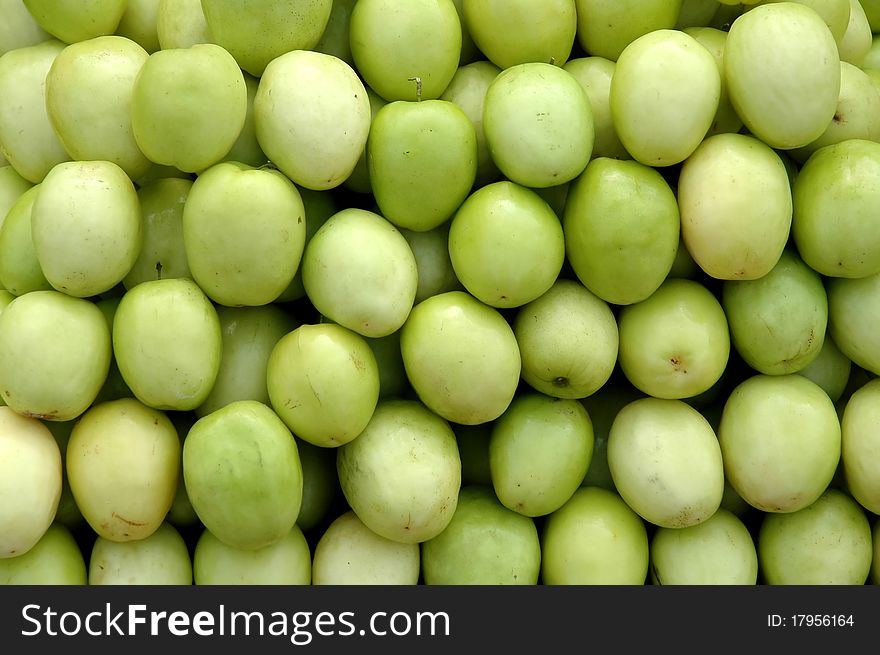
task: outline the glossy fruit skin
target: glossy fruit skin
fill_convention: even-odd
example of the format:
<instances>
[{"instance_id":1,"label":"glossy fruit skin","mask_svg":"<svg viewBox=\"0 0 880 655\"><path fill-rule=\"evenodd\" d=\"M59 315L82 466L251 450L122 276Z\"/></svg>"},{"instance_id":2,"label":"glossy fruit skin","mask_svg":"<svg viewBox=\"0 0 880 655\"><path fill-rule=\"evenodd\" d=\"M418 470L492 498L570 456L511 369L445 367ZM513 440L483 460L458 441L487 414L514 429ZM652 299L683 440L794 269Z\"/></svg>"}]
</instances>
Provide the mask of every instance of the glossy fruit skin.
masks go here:
<instances>
[{"instance_id":1,"label":"glossy fruit skin","mask_svg":"<svg viewBox=\"0 0 880 655\"><path fill-rule=\"evenodd\" d=\"M466 425L474 425L497 419L510 404L519 382L521 369L521 357L513 330L499 312L462 291L452 291L429 298L415 307L401 330L401 350L408 379L421 400L432 410L447 420Z\"/></svg>"},{"instance_id":2,"label":"glossy fruit skin","mask_svg":"<svg viewBox=\"0 0 880 655\"><path fill-rule=\"evenodd\" d=\"M530 188L544 188L565 183L573 179L583 171L591 156L595 135L590 103L582 87L568 71L548 63L534 62L513 66L502 71L493 81L487 90L483 112L483 128L491 155L501 171L509 180Z\"/></svg>"},{"instance_id":3,"label":"glossy fruit skin","mask_svg":"<svg viewBox=\"0 0 880 655\"><path fill-rule=\"evenodd\" d=\"M425 583L429 585L472 584L507 585L536 585L540 571L540 545L538 531L533 521L503 506L487 486L462 487L452 520L443 532L423 544L421 561Z\"/></svg>"},{"instance_id":4,"label":"glossy fruit skin","mask_svg":"<svg viewBox=\"0 0 880 655\"><path fill-rule=\"evenodd\" d=\"M728 323L721 304L705 286L693 280L669 278L646 300L624 307L618 317L620 338L619 361L623 372L633 385L646 394L665 399L693 397L710 389L721 377L729 361L730 343Z\"/></svg>"},{"instance_id":5,"label":"glossy fruit skin","mask_svg":"<svg viewBox=\"0 0 880 655\"><path fill-rule=\"evenodd\" d=\"M537 391L558 398L585 398L600 390L611 376L617 361L619 342L618 326L610 306L575 280L558 279L546 293L519 309L512 323L521 355L523 380Z\"/></svg>"},{"instance_id":6,"label":"glossy fruit skin","mask_svg":"<svg viewBox=\"0 0 880 655\"><path fill-rule=\"evenodd\" d=\"M163 412L150 408L133 398L124 398L94 405L81 416L72 430L66 453L66 469L71 490L77 505L92 528L99 536L110 541L123 542L147 538L159 528L171 507L176 490L180 466L181 448L177 432L171 421Z\"/></svg>"},{"instance_id":7,"label":"glossy fruit skin","mask_svg":"<svg viewBox=\"0 0 880 655\"><path fill-rule=\"evenodd\" d=\"M313 563L312 582L317 585L349 585L362 584L385 585L416 585L419 581L421 570L420 544L393 541L379 535L366 527L353 511L349 510L335 519L322 534L315 548Z\"/></svg>"},{"instance_id":8,"label":"glossy fruit skin","mask_svg":"<svg viewBox=\"0 0 880 655\"><path fill-rule=\"evenodd\" d=\"M543 583L549 585L644 585L648 574L649 543L644 522L616 493L599 487L585 487L578 490L566 504L547 518L541 534L542 561L541 574Z\"/></svg>"},{"instance_id":9,"label":"glossy fruit skin","mask_svg":"<svg viewBox=\"0 0 880 655\"><path fill-rule=\"evenodd\" d=\"M479 60L459 67L440 99L455 103L468 117L474 125L477 147L477 166L475 180L476 186L482 186L498 179L500 172L490 154L483 126L483 110L486 92L491 83L501 71L499 67L486 60Z\"/></svg>"},{"instance_id":10,"label":"glossy fruit skin","mask_svg":"<svg viewBox=\"0 0 880 655\"><path fill-rule=\"evenodd\" d=\"M757 371L768 375L794 373L805 367L817 357L824 343L828 317L827 297L820 275L804 263L792 249L784 252L774 268L764 276L756 280L726 281L722 291L722 303L731 331L733 346L748 364Z\"/></svg>"},{"instance_id":11,"label":"glossy fruit skin","mask_svg":"<svg viewBox=\"0 0 880 655\"><path fill-rule=\"evenodd\" d=\"M564 234L558 218L548 204L533 191L509 181L498 181L472 192L455 213L449 229L448 247L451 263L457 278L468 291L480 301L497 308L519 307L538 298L550 288L559 275L565 259Z\"/></svg>"},{"instance_id":12,"label":"glossy fruit skin","mask_svg":"<svg viewBox=\"0 0 880 655\"><path fill-rule=\"evenodd\" d=\"M505 413L494 422L489 445L489 460L492 486L498 499L506 508L528 517L544 516L553 512L563 505L579 487L589 468L594 444L592 424L584 406L576 400L566 400L532 393L518 396Z\"/></svg>"},{"instance_id":13,"label":"glossy fruit skin","mask_svg":"<svg viewBox=\"0 0 880 655\"><path fill-rule=\"evenodd\" d=\"M211 390L218 374L222 349L221 327L216 309L205 294L192 280L185 278L169 278L141 283L126 292L119 304L113 321L113 349L122 377L140 401L156 409L185 411L196 408L204 402Z\"/></svg>"},{"instance_id":14,"label":"glossy fruit skin","mask_svg":"<svg viewBox=\"0 0 880 655\"><path fill-rule=\"evenodd\" d=\"M713 56L695 38L676 30L655 30L628 44L617 60L609 97L612 119L621 142L634 159L646 165L657 167L669 166L684 161L698 146L711 126L719 105L721 90L721 77Z\"/></svg>"},{"instance_id":15,"label":"glossy fruit skin","mask_svg":"<svg viewBox=\"0 0 880 655\"><path fill-rule=\"evenodd\" d=\"M213 41L229 51L241 68L256 77L261 77L270 61L292 50L310 50L317 44L327 25L333 2L329 0L264 0L244 2L240 0L206 0L201 3L206 25Z\"/></svg>"},{"instance_id":16,"label":"glossy fruit skin","mask_svg":"<svg viewBox=\"0 0 880 655\"><path fill-rule=\"evenodd\" d=\"M703 522L687 528L660 528L654 534L651 541L651 579L654 584L675 585L715 584L720 585L756 585L758 573L758 560L755 544L746 526L734 513L720 507L713 515Z\"/></svg>"},{"instance_id":17,"label":"glossy fruit skin","mask_svg":"<svg viewBox=\"0 0 880 655\"><path fill-rule=\"evenodd\" d=\"M35 545L22 555L0 559L0 585L87 585L87 570L80 547L67 527L54 521Z\"/></svg>"},{"instance_id":18,"label":"glossy fruit skin","mask_svg":"<svg viewBox=\"0 0 880 655\"><path fill-rule=\"evenodd\" d=\"M594 140L592 158L609 157L617 159L630 159L631 155L626 150L621 143L612 119L609 99L611 82L617 63L606 58L594 55L567 60L563 68L576 78L587 94L591 109L594 126Z\"/></svg>"},{"instance_id":19,"label":"glossy fruit skin","mask_svg":"<svg viewBox=\"0 0 880 655\"><path fill-rule=\"evenodd\" d=\"M769 272L777 262L788 240L792 222L793 200L788 175L780 156L764 143L753 137L741 134L718 134L705 139L682 165L678 186L678 196L681 219L681 235L689 253L704 272L716 279L757 279ZM720 230L726 234L725 240L716 238Z\"/></svg>"},{"instance_id":20,"label":"glossy fruit skin","mask_svg":"<svg viewBox=\"0 0 880 655\"><path fill-rule=\"evenodd\" d=\"M131 104L134 81L149 56L144 48L130 39L116 35L98 37L69 45L56 58L46 77L46 106L50 120L66 151L76 160L108 160L120 166L133 180L148 172L151 163L138 148L131 126Z\"/></svg>"},{"instance_id":21,"label":"glossy fruit skin","mask_svg":"<svg viewBox=\"0 0 880 655\"><path fill-rule=\"evenodd\" d=\"M420 102L396 101L383 106L372 121L367 144L367 163L372 191L382 215L397 227L420 231L427 231L438 227L449 219L471 191L477 171L477 140L475 127L466 114L455 104L446 100L434 99Z\"/></svg>"},{"instance_id":22,"label":"glossy fruit skin","mask_svg":"<svg viewBox=\"0 0 880 655\"><path fill-rule=\"evenodd\" d=\"M0 55L12 50L44 42L51 37L40 25L23 2L5 2L4 7L4 21L0 29Z\"/></svg>"},{"instance_id":23,"label":"glossy fruit skin","mask_svg":"<svg viewBox=\"0 0 880 655\"><path fill-rule=\"evenodd\" d=\"M796 372L808 378L820 386L836 404L841 399L849 381L852 370L852 361L842 353L826 329L826 335L818 355L808 365Z\"/></svg>"},{"instance_id":24,"label":"glossy fruit skin","mask_svg":"<svg viewBox=\"0 0 880 655\"><path fill-rule=\"evenodd\" d=\"M88 585L191 585L193 581L192 564L187 544L176 528L168 522L162 522L150 536L131 541L121 542L98 537L92 547L89 560Z\"/></svg>"},{"instance_id":25,"label":"glossy fruit skin","mask_svg":"<svg viewBox=\"0 0 880 655\"><path fill-rule=\"evenodd\" d=\"M419 281L414 303L420 302L434 295L463 288L455 273L449 253L448 242L451 225L447 222L431 230L418 232L404 228L399 228L412 250L416 262Z\"/></svg>"},{"instance_id":26,"label":"glossy fruit skin","mask_svg":"<svg viewBox=\"0 0 880 655\"><path fill-rule=\"evenodd\" d=\"M714 430L700 413L682 401L653 398L635 400L620 410L613 422L608 436L607 455L609 468L618 493L642 518L661 527L684 528L698 524L710 518L720 506L724 488L724 471L721 452Z\"/></svg>"},{"instance_id":27,"label":"glossy fruit skin","mask_svg":"<svg viewBox=\"0 0 880 655\"><path fill-rule=\"evenodd\" d=\"M279 339L269 355L266 374L268 392L272 407L296 436L316 446L335 448L353 440L367 427L379 400L380 380L378 367L374 354L365 338L346 328L332 323L302 325Z\"/></svg>"},{"instance_id":28,"label":"glossy fruit skin","mask_svg":"<svg viewBox=\"0 0 880 655\"><path fill-rule=\"evenodd\" d=\"M0 408L0 466L3 474L0 478L0 497L3 501L0 516L0 560L26 554L36 546L53 522L60 498L62 485L62 464L60 450L51 432L38 419L22 416L6 406Z\"/></svg>"},{"instance_id":29,"label":"glossy fruit skin","mask_svg":"<svg viewBox=\"0 0 880 655\"><path fill-rule=\"evenodd\" d=\"M880 272L880 230L874 224L873 217L880 208L880 144L863 139L848 139L840 143L823 147L811 155L801 168L793 186L794 210L792 225L792 234L803 259L813 269L825 276L856 278L868 277Z\"/></svg>"},{"instance_id":30,"label":"glossy fruit skin","mask_svg":"<svg viewBox=\"0 0 880 655\"><path fill-rule=\"evenodd\" d=\"M253 101L253 119L257 143L269 159L295 184L315 191L331 189L340 185L351 175L363 152L370 131L371 109L367 90L352 67L337 57L313 51L296 50L281 55L270 62L260 79Z\"/></svg>"},{"instance_id":31,"label":"glossy fruit skin","mask_svg":"<svg viewBox=\"0 0 880 655\"><path fill-rule=\"evenodd\" d=\"M760 567L766 584L775 585L791 584L818 585L840 584L863 585L870 575L872 559L872 539L870 523L862 508L849 496L839 489L829 488L814 502L795 512L780 514L769 513L764 516L757 538L757 549Z\"/></svg>"},{"instance_id":32,"label":"glossy fruit skin","mask_svg":"<svg viewBox=\"0 0 880 655\"><path fill-rule=\"evenodd\" d=\"M547 62L563 67L571 53L577 30L576 0L554 0L536 3L525 0L468 0L463 3L463 25L486 58L502 69L527 62Z\"/></svg>"},{"instance_id":33,"label":"glossy fruit skin","mask_svg":"<svg viewBox=\"0 0 880 655\"><path fill-rule=\"evenodd\" d=\"M182 214L186 201L193 185L193 180L171 177L163 177L141 186L137 190L142 222L142 245L136 260L122 281L125 288L130 289L141 282L165 278L192 278L187 259L183 236Z\"/></svg>"},{"instance_id":34,"label":"glossy fruit skin","mask_svg":"<svg viewBox=\"0 0 880 655\"><path fill-rule=\"evenodd\" d=\"M138 146L148 159L158 164L173 166L184 172L198 173L221 160L234 144L243 128L247 112L247 90L243 75L234 58L228 51L211 42L188 47L156 51L143 65L134 82L131 115L133 133Z\"/></svg>"},{"instance_id":35,"label":"glossy fruit skin","mask_svg":"<svg viewBox=\"0 0 880 655\"><path fill-rule=\"evenodd\" d=\"M183 244L189 269L193 278L214 302L227 306L262 306L276 300L292 281L301 261L306 235L305 212L301 197L294 184L278 171L257 168L235 162L224 162L213 166L199 175L189 192L182 213Z\"/></svg>"},{"instance_id":36,"label":"glossy fruit skin","mask_svg":"<svg viewBox=\"0 0 880 655\"><path fill-rule=\"evenodd\" d=\"M33 243L31 218L33 205L39 189L39 185L28 189L18 197L6 213L0 227L0 285L17 296L22 295L30 291L54 289L43 274Z\"/></svg>"},{"instance_id":37,"label":"glossy fruit skin","mask_svg":"<svg viewBox=\"0 0 880 655\"><path fill-rule=\"evenodd\" d=\"M584 50L590 54L616 61L627 45L639 37L652 31L660 29L670 29L674 27L682 6L682 0L577 0L576 5L578 20L578 28L577 37Z\"/></svg>"},{"instance_id":38,"label":"glossy fruit skin","mask_svg":"<svg viewBox=\"0 0 880 655\"><path fill-rule=\"evenodd\" d=\"M566 251L569 263L583 285L602 300L619 305L633 304L649 297L668 276L677 252L680 230L680 215L674 192L657 170L635 161L598 157L590 161L583 173L571 183L562 218Z\"/></svg>"},{"instance_id":39,"label":"glossy fruit skin","mask_svg":"<svg viewBox=\"0 0 880 655\"><path fill-rule=\"evenodd\" d=\"M257 307L216 307L222 335L222 351L218 373L209 395L194 411L200 418L236 400L256 400L268 405L270 401L267 386L267 366L271 352L279 340L298 326L297 321L280 307L271 304Z\"/></svg>"},{"instance_id":40,"label":"glossy fruit skin","mask_svg":"<svg viewBox=\"0 0 880 655\"><path fill-rule=\"evenodd\" d=\"M727 84L724 78L723 57L724 47L726 42L727 32L713 27L700 26L685 28L682 31L691 36L708 49L715 59L721 78L721 86L718 107L712 124L707 132L707 136L722 133L738 133L742 127L742 121L737 114L730 101Z\"/></svg>"},{"instance_id":41,"label":"glossy fruit skin","mask_svg":"<svg viewBox=\"0 0 880 655\"><path fill-rule=\"evenodd\" d=\"M201 4L201 0L159 0L157 19L157 36L159 41L160 49L183 48L189 47L198 43L211 43L211 37Z\"/></svg>"},{"instance_id":42,"label":"glossy fruit skin","mask_svg":"<svg viewBox=\"0 0 880 655\"><path fill-rule=\"evenodd\" d=\"M880 383L873 379L855 391L846 402L841 420L842 440L841 460L848 491L859 504L869 511L877 514L880 509L880 475L878 475L878 459L876 454L880 448L880 414L877 409L877 399L880 392Z\"/></svg>"},{"instance_id":43,"label":"glossy fruit skin","mask_svg":"<svg viewBox=\"0 0 880 655\"><path fill-rule=\"evenodd\" d=\"M360 0L352 10L349 29L351 52L356 67L367 84L389 103L398 100L416 101L439 98L455 73L459 62L462 40L461 23L453 0Z\"/></svg>"},{"instance_id":44,"label":"glossy fruit skin","mask_svg":"<svg viewBox=\"0 0 880 655\"><path fill-rule=\"evenodd\" d=\"M418 284L418 273L412 250L398 229L380 215L371 211L350 207L337 212L320 227L306 247L301 264L303 285L310 300L322 315L364 336L376 338L386 336L398 330L405 322L412 308Z\"/></svg>"},{"instance_id":45,"label":"glossy fruit skin","mask_svg":"<svg viewBox=\"0 0 880 655\"><path fill-rule=\"evenodd\" d=\"M28 190L35 185L27 180L18 173L14 167L7 162L0 164L0 214L5 216L15 202ZM0 158L2 158L2 151L0 151Z\"/></svg>"},{"instance_id":46,"label":"glossy fruit skin","mask_svg":"<svg viewBox=\"0 0 880 655\"><path fill-rule=\"evenodd\" d=\"M803 376L791 374L771 376L756 375L746 379L732 391L725 403L718 430L718 437L722 452L726 478L739 495L752 506L767 513L790 513L806 507L818 499L832 480L840 458L841 444L841 428L833 403L820 387Z\"/></svg>"},{"instance_id":47,"label":"glossy fruit skin","mask_svg":"<svg viewBox=\"0 0 880 655\"><path fill-rule=\"evenodd\" d=\"M300 527L294 526L286 536L271 544L255 550L238 548L226 544L208 530L204 530L196 543L193 556L193 576L195 585L309 585L312 577L311 552Z\"/></svg>"},{"instance_id":48,"label":"glossy fruit skin","mask_svg":"<svg viewBox=\"0 0 880 655\"><path fill-rule=\"evenodd\" d=\"M45 78L55 59L66 46L56 39L49 39L41 43L9 51L0 57L0 138L6 158L20 176L34 184L41 182L54 165L71 159L52 126L46 107Z\"/></svg>"},{"instance_id":49,"label":"glossy fruit skin","mask_svg":"<svg viewBox=\"0 0 880 655\"><path fill-rule=\"evenodd\" d=\"M245 400L232 403L198 420L187 433L183 448L183 473L188 496L202 524L224 543L234 548L254 550L274 544L286 536L294 526L301 506L303 481L301 464L294 437L281 420L269 407L257 401Z\"/></svg>"},{"instance_id":50,"label":"glossy fruit skin","mask_svg":"<svg viewBox=\"0 0 880 655\"><path fill-rule=\"evenodd\" d=\"M19 413L53 421L67 421L78 417L92 404L107 377L112 356L109 329L101 310L88 300L71 297L57 291L39 290L17 297L0 313L0 385L4 402Z\"/></svg>"},{"instance_id":51,"label":"glossy fruit skin","mask_svg":"<svg viewBox=\"0 0 880 655\"><path fill-rule=\"evenodd\" d=\"M770 3L753 8L739 16L730 27L725 48L724 73L731 102L747 128L770 147L784 150L804 146L821 135L835 113L840 86L840 58L834 37L823 19L811 8L795 3Z\"/></svg>"},{"instance_id":52,"label":"glossy fruit skin","mask_svg":"<svg viewBox=\"0 0 880 655\"><path fill-rule=\"evenodd\" d=\"M143 243L142 217L134 184L121 167L108 160L62 162L53 167L41 183L31 211L31 227L34 249L46 279L56 289L72 296L87 298L107 292L122 281L134 265Z\"/></svg>"},{"instance_id":53,"label":"glossy fruit skin","mask_svg":"<svg viewBox=\"0 0 880 655\"><path fill-rule=\"evenodd\" d=\"M91 0L87 2L72 2L68 0L53 1L39 0L23 0L24 5L43 29L57 38L67 43L73 43L104 35L109 35L116 31L127 4L125 0Z\"/></svg>"},{"instance_id":54,"label":"glossy fruit skin","mask_svg":"<svg viewBox=\"0 0 880 655\"><path fill-rule=\"evenodd\" d=\"M337 449L337 473L342 491L351 508L365 525L379 535L399 543L418 543L433 538L448 525L455 511L461 482L461 463L454 434L448 422L415 400L386 400L378 405L366 429L355 439Z\"/></svg>"},{"instance_id":55,"label":"glossy fruit skin","mask_svg":"<svg viewBox=\"0 0 880 655\"><path fill-rule=\"evenodd\" d=\"M846 33L850 18L850 0L794 0L795 2L806 6L814 10L823 18L838 45ZM764 0L761 4L766 4L772 2L780 2L784 0Z\"/></svg>"},{"instance_id":56,"label":"glossy fruit skin","mask_svg":"<svg viewBox=\"0 0 880 655\"><path fill-rule=\"evenodd\" d=\"M829 332L840 350L856 365L876 375L880 375L880 336L875 328L880 312L880 273L861 278L828 278L826 286L829 305Z\"/></svg>"},{"instance_id":57,"label":"glossy fruit skin","mask_svg":"<svg viewBox=\"0 0 880 655\"><path fill-rule=\"evenodd\" d=\"M821 148L853 139L876 141L880 135L880 120L876 117L880 111L880 91L872 79L871 68L860 68L845 61L841 61L841 82L837 109L834 117L825 130L818 138L805 146L788 152L792 159L802 165L811 155Z\"/></svg>"}]
</instances>

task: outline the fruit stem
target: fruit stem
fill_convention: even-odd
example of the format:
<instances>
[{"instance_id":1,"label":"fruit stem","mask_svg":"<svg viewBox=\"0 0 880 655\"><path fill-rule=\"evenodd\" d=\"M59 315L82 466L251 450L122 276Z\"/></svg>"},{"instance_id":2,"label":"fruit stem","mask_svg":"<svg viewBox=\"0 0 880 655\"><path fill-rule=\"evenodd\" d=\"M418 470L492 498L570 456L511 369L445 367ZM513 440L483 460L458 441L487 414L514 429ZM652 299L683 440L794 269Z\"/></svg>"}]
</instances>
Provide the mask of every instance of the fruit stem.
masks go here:
<instances>
[{"instance_id":1,"label":"fruit stem","mask_svg":"<svg viewBox=\"0 0 880 655\"><path fill-rule=\"evenodd\" d=\"M408 78L408 81L414 81L416 84L416 98L417 102L421 101L422 89L422 81L420 76L416 76L414 77Z\"/></svg>"}]
</instances>

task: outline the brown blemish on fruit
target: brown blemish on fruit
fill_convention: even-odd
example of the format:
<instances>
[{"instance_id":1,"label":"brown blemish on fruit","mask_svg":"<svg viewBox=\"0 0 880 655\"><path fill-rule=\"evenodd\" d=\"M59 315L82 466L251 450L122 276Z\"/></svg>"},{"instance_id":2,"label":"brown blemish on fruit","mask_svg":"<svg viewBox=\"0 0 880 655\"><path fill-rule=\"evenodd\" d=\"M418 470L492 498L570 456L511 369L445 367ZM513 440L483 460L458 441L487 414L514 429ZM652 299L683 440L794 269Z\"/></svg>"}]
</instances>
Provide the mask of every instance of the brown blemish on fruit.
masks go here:
<instances>
[{"instance_id":1,"label":"brown blemish on fruit","mask_svg":"<svg viewBox=\"0 0 880 655\"><path fill-rule=\"evenodd\" d=\"M119 515L114 511L111 516L129 525L138 527L146 525L146 522L141 522L133 521Z\"/></svg>"},{"instance_id":2,"label":"brown blemish on fruit","mask_svg":"<svg viewBox=\"0 0 880 655\"><path fill-rule=\"evenodd\" d=\"M52 410L51 412L45 413L27 412L29 411L21 412L25 416L43 420L55 420L58 416L58 410Z\"/></svg>"}]
</instances>

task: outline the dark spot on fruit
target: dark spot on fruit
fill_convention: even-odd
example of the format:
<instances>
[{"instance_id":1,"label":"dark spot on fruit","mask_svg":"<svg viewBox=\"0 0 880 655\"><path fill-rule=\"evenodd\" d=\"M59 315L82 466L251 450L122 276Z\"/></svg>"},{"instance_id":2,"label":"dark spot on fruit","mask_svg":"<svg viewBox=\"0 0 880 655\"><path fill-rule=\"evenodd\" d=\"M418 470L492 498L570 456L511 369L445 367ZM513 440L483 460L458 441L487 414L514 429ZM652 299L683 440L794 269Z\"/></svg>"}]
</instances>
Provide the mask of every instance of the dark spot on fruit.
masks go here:
<instances>
[{"instance_id":1,"label":"dark spot on fruit","mask_svg":"<svg viewBox=\"0 0 880 655\"><path fill-rule=\"evenodd\" d=\"M554 378L552 384L556 387L567 387L569 382L568 378L561 376Z\"/></svg>"}]
</instances>

